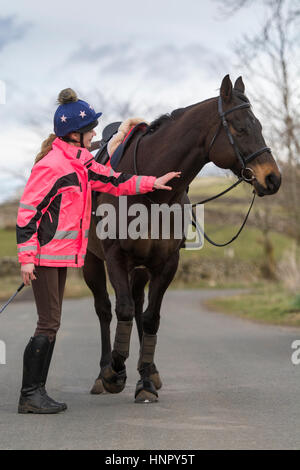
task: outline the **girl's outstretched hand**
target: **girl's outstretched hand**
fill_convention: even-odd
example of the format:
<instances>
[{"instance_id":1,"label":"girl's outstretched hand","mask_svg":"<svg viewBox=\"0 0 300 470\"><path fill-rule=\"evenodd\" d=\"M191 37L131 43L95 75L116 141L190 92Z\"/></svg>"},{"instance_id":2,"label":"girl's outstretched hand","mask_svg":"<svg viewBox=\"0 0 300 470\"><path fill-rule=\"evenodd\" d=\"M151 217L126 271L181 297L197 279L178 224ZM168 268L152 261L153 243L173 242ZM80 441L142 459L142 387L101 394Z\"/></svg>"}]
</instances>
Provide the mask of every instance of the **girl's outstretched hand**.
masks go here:
<instances>
[{"instance_id":1,"label":"girl's outstretched hand","mask_svg":"<svg viewBox=\"0 0 300 470\"><path fill-rule=\"evenodd\" d=\"M174 178L178 178L181 176L181 172L170 172L156 179L155 184L154 182L153 188L155 189L172 190L172 187L168 186L166 186L166 183Z\"/></svg>"}]
</instances>

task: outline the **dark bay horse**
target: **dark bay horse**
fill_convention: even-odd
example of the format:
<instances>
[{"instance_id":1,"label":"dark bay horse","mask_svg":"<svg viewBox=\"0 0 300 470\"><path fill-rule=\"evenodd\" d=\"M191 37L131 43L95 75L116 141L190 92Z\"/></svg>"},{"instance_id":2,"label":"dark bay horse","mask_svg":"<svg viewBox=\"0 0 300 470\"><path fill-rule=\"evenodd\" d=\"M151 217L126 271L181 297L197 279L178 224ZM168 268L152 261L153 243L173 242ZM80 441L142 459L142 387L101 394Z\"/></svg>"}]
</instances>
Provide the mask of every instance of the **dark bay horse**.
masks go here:
<instances>
[{"instance_id":1,"label":"dark bay horse","mask_svg":"<svg viewBox=\"0 0 300 470\"><path fill-rule=\"evenodd\" d=\"M148 402L157 401L159 389L162 383L154 362L155 349L160 320L160 310L163 297L177 270L181 243L171 235L169 239L120 239L117 232L117 239L100 240L96 234L96 220L92 217L87 255L83 270L85 281L93 293L96 313L100 320L102 349L100 364L100 374L95 383L91 393L101 393L104 389L112 393L119 393L125 387L126 375L125 362L129 354L130 336L134 317L137 325L140 343L140 355L138 363L140 378L137 384L135 402ZM220 168L229 169L252 185L259 196L275 194L281 185L281 175L269 148L265 144L260 123L251 110L249 101L244 93L244 86L241 76L236 80L234 88L228 75L223 78L220 90L220 96L174 111L169 115L165 115L152 122L140 140L136 156L136 165L138 174L159 176L171 171L182 171L181 178L171 183L172 191L157 191L150 193L151 200L147 195L127 196L127 206L140 202L150 209L152 204L183 204L188 202L186 189L205 164L211 161ZM116 297L117 326L113 348L110 340L111 306L106 287L104 260ZM136 142L136 136L130 143L118 167L118 172L135 173L134 157ZM99 192L97 204L111 203L118 214L119 208L118 198ZM143 311L145 285L149 280L148 307Z\"/></svg>"}]
</instances>

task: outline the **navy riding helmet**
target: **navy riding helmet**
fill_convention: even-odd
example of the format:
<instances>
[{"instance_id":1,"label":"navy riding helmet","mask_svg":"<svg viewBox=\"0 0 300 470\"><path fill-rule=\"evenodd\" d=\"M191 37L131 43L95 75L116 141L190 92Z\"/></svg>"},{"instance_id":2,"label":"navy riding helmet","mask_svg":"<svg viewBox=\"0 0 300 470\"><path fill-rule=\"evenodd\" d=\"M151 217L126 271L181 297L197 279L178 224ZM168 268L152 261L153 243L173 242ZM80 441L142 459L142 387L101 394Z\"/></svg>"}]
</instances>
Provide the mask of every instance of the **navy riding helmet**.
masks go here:
<instances>
[{"instance_id":1,"label":"navy riding helmet","mask_svg":"<svg viewBox=\"0 0 300 470\"><path fill-rule=\"evenodd\" d=\"M91 130L98 125L98 119L102 114L101 112L97 113L94 110L87 102L78 99L76 94L72 89L68 88L61 91L58 98L58 103L60 104L57 109L54 116L54 133L59 137L64 138L64 140L69 141L73 140L66 136L72 132L79 132L81 135L81 144L83 144L83 134L86 132Z\"/></svg>"}]
</instances>

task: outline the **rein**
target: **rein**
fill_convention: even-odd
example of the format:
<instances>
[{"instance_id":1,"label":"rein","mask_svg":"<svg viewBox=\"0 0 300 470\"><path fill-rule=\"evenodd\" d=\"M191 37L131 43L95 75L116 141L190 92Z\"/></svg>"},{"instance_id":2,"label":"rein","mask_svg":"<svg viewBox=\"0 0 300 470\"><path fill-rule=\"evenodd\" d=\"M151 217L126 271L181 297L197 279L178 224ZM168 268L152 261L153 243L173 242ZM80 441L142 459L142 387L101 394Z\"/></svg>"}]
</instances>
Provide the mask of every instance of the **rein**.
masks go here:
<instances>
[{"instance_id":1,"label":"rein","mask_svg":"<svg viewBox=\"0 0 300 470\"><path fill-rule=\"evenodd\" d=\"M253 205L254 204L254 200L256 195L255 190L253 190L253 197L249 207L248 211L242 224L240 228L236 234L232 239L227 242L220 244L217 243L210 239L207 234L203 231L203 235L206 240L213 245L217 247L222 247L226 246L230 244L236 239L237 239L244 227L246 223ZM197 205L204 204L217 198L228 192L235 187L240 184L243 180L243 178L238 178L240 179L228 188L219 194L199 202L192 204L192 208L196 207ZM193 225L194 225L198 233L202 232L198 224L197 223L196 217L193 210L192 211Z\"/></svg>"},{"instance_id":2,"label":"rein","mask_svg":"<svg viewBox=\"0 0 300 470\"><path fill-rule=\"evenodd\" d=\"M221 120L220 124L209 145L208 151L206 155L205 160L209 163L209 154L217 138L220 131L223 126L230 143L233 147L236 156L242 167L238 181L233 184L227 189L216 195L196 203L192 204L192 209L198 205L207 203L220 197L228 192L238 185L243 181L250 182L256 179L255 178L252 168L247 167L247 164L263 153L266 152L272 153L270 147L263 147L260 149L245 157L241 153L238 148L230 131L226 117L229 114L237 110L248 108L250 108L250 102L248 101L240 105L238 105L226 111L223 111L222 100L221 96L218 97L218 113ZM240 228L234 237L228 242L221 244L216 243L209 238L203 230L203 234L206 240L213 245L217 247L223 247L228 245L238 238L247 221L256 196L255 190L253 190L253 197L250 206L243 222ZM134 151L134 168L135 174L138 174L137 165L137 151L139 143L144 134L141 134L137 139ZM201 230L197 223L196 217L193 210L192 212L193 223L198 233ZM148 195L144 195L150 202L155 203ZM247 170L251 173L250 177L245 176Z\"/></svg>"}]
</instances>

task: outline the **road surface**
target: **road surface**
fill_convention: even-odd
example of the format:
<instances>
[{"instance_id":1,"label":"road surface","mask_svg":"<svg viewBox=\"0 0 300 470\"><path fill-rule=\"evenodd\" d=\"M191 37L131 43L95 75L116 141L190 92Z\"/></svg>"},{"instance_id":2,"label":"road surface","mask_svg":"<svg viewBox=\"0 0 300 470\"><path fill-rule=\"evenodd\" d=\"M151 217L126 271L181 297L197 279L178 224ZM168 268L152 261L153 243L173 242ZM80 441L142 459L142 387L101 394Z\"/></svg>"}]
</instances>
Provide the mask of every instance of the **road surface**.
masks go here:
<instances>
[{"instance_id":1,"label":"road surface","mask_svg":"<svg viewBox=\"0 0 300 470\"><path fill-rule=\"evenodd\" d=\"M34 329L36 318L34 302L26 299L29 287L22 297L10 304L0 318L0 339L6 344L6 364L0 365L0 449L228 449L298 449L300 445L300 367L291 363L292 342L300 338L300 329L261 325L208 310L203 304L204 299L225 294L214 290L168 291L163 305L156 360L163 382L158 403L143 405L134 403L134 392L137 379L136 365L139 347L136 330L133 331L130 355L127 366L128 378L126 389L119 395L90 395L89 391L98 373L99 351L99 325L94 310L92 297L75 300L64 300L62 325L57 340L47 386L49 395L68 404L68 411L55 415L18 415L16 411L21 381L23 351Z\"/></svg>"}]
</instances>

